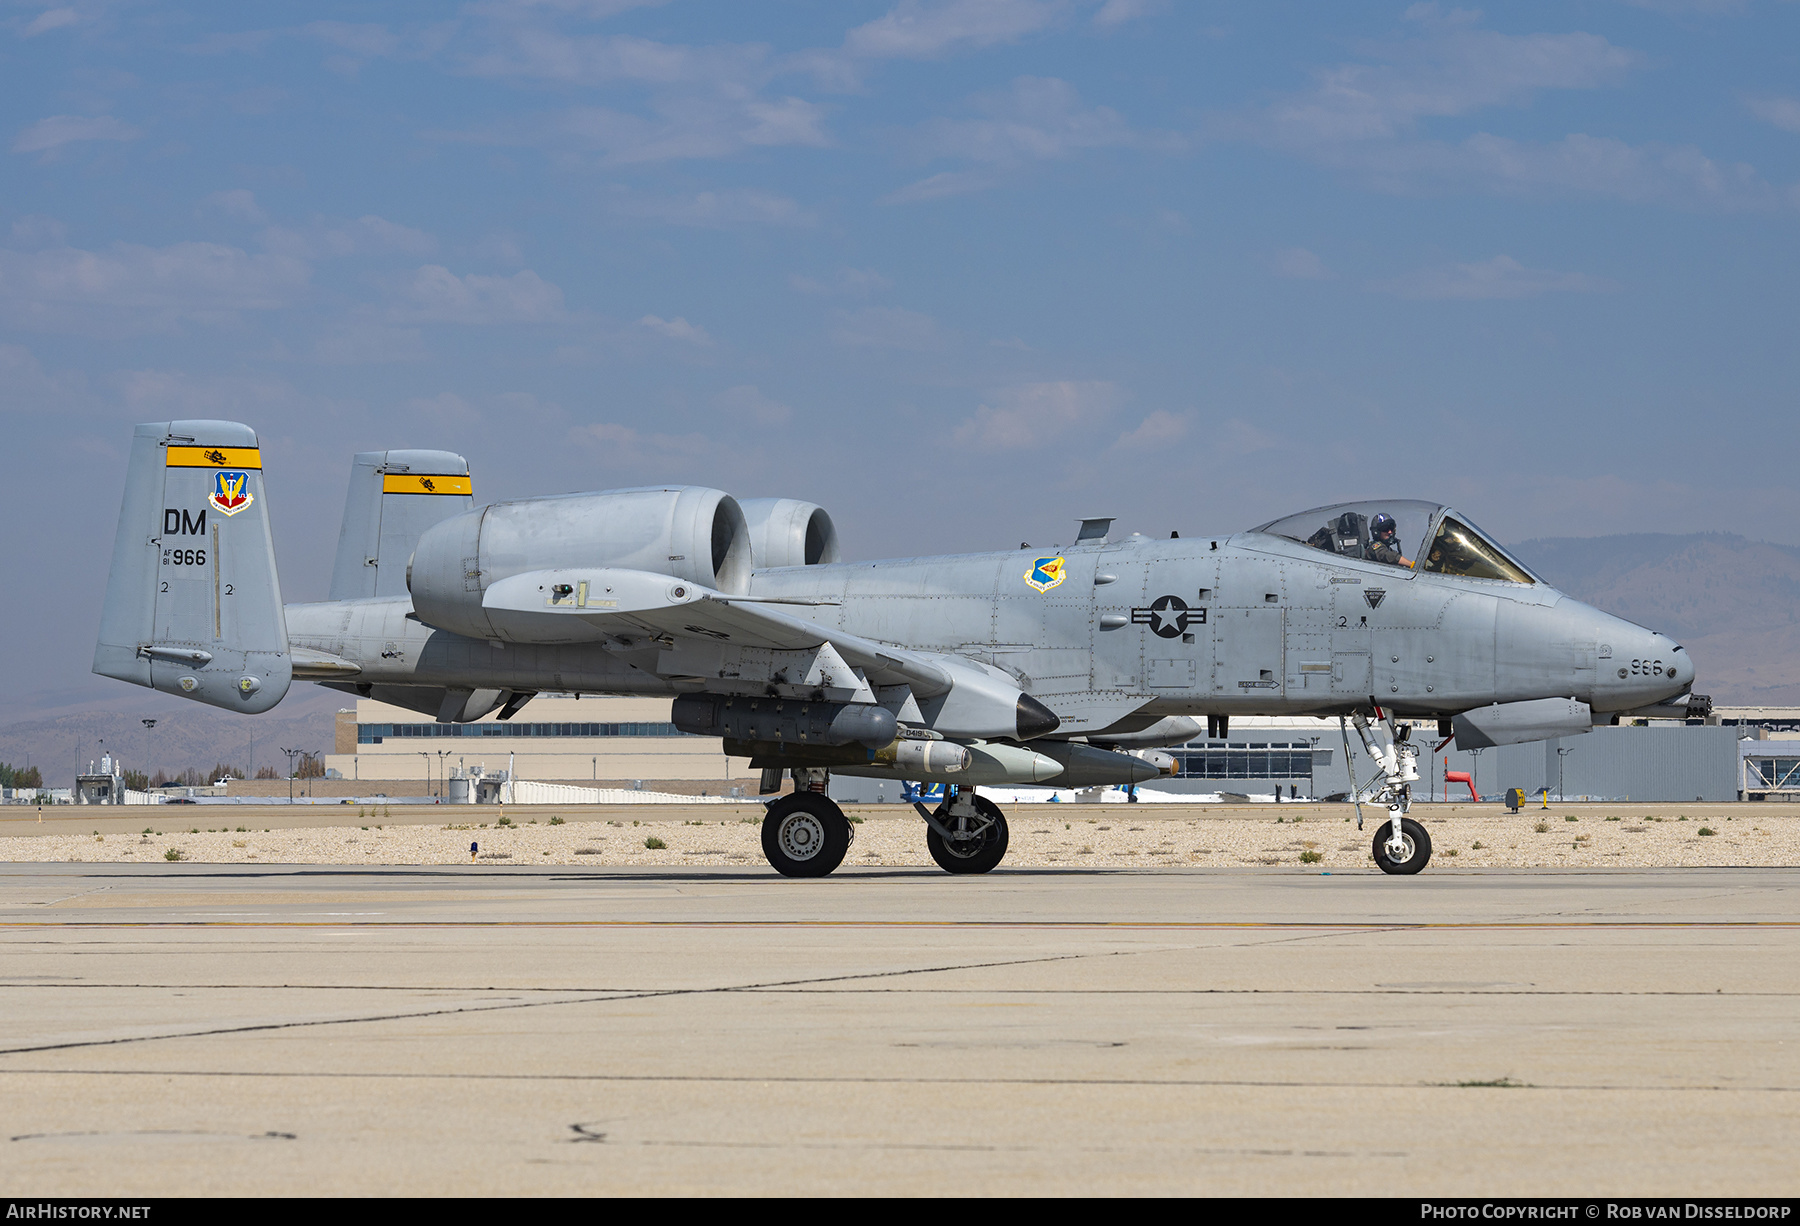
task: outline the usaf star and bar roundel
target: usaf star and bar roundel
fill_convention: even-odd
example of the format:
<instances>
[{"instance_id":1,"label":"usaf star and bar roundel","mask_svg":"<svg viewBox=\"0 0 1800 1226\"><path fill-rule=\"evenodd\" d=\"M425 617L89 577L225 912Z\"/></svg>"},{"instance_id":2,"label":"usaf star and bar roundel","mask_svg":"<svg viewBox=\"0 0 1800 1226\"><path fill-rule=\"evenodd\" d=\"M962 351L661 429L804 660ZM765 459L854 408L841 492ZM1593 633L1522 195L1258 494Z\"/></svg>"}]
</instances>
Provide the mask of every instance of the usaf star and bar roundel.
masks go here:
<instances>
[{"instance_id":1,"label":"usaf star and bar roundel","mask_svg":"<svg viewBox=\"0 0 1800 1226\"><path fill-rule=\"evenodd\" d=\"M1206 608L1190 608L1179 596L1164 595L1155 599L1149 607L1132 608L1131 619L1133 624L1148 625L1158 637L1173 638L1186 632L1192 624L1204 624L1206 620Z\"/></svg>"}]
</instances>

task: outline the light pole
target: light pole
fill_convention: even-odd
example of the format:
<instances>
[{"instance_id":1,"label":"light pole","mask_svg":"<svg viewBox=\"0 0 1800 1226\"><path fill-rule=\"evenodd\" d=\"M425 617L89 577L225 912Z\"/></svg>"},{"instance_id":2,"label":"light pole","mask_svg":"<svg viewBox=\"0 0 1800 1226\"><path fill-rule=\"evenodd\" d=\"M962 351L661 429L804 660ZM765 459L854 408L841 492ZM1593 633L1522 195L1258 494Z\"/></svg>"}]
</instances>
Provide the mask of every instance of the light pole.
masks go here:
<instances>
[{"instance_id":1,"label":"light pole","mask_svg":"<svg viewBox=\"0 0 1800 1226\"><path fill-rule=\"evenodd\" d=\"M446 775L444 759L451 755L454 751L446 749L436 751L439 761L439 785L438 796L443 799L445 791L444 782Z\"/></svg>"},{"instance_id":2,"label":"light pole","mask_svg":"<svg viewBox=\"0 0 1800 1226\"><path fill-rule=\"evenodd\" d=\"M1556 750L1558 757L1558 783L1559 803L1566 802L1566 796L1564 790L1564 760L1569 754L1573 753L1575 749L1558 746Z\"/></svg>"},{"instance_id":3,"label":"light pole","mask_svg":"<svg viewBox=\"0 0 1800 1226\"><path fill-rule=\"evenodd\" d=\"M1313 767L1319 762L1319 737L1306 738L1312 742L1312 756L1306 760L1306 798L1309 800L1313 799Z\"/></svg>"},{"instance_id":4,"label":"light pole","mask_svg":"<svg viewBox=\"0 0 1800 1226\"><path fill-rule=\"evenodd\" d=\"M1483 748L1472 748L1467 751L1472 758L1471 767L1472 786L1478 803L1480 799L1478 772L1478 760Z\"/></svg>"},{"instance_id":5,"label":"light pole","mask_svg":"<svg viewBox=\"0 0 1800 1226\"><path fill-rule=\"evenodd\" d=\"M294 780L296 772L295 760L297 755L304 753L302 749L281 747L279 751L288 757L289 773L288 779L289 785L289 800L291 805L294 799Z\"/></svg>"},{"instance_id":6,"label":"light pole","mask_svg":"<svg viewBox=\"0 0 1800 1226\"><path fill-rule=\"evenodd\" d=\"M416 751L425 761L427 776L427 796L431 795L430 755L425 751Z\"/></svg>"}]
</instances>

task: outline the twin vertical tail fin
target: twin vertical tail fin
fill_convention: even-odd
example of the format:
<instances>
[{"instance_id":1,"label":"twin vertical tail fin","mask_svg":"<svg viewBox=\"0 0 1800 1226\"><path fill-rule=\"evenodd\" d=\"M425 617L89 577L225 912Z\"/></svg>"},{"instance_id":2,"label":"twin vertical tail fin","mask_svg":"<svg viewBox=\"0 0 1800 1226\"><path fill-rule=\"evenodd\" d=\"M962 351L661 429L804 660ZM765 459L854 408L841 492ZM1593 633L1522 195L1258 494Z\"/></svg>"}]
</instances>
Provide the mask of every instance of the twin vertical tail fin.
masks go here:
<instances>
[{"instance_id":1,"label":"twin vertical tail fin","mask_svg":"<svg viewBox=\"0 0 1800 1226\"><path fill-rule=\"evenodd\" d=\"M274 707L288 691L292 672L256 434L247 426L225 421L177 421L136 426L93 667L93 672L242 713L258 713Z\"/></svg>"},{"instance_id":2,"label":"twin vertical tail fin","mask_svg":"<svg viewBox=\"0 0 1800 1226\"><path fill-rule=\"evenodd\" d=\"M390 450L358 453L354 460L329 597L333 601L407 595L406 567L422 533L440 521L473 508L468 462L460 454L431 450Z\"/></svg>"}]
</instances>

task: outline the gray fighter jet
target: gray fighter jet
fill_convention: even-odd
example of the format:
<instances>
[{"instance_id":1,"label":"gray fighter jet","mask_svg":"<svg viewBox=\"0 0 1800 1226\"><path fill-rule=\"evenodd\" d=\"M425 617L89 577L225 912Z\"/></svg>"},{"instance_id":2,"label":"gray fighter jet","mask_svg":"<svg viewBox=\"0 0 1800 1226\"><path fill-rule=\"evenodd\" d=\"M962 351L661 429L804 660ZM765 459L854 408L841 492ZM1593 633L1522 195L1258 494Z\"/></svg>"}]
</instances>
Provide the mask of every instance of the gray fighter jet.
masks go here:
<instances>
[{"instance_id":1,"label":"gray fighter jet","mask_svg":"<svg viewBox=\"0 0 1800 1226\"><path fill-rule=\"evenodd\" d=\"M1385 872L1417 873L1430 858L1429 836L1408 814L1423 723L1468 749L1576 734L1626 713L1698 711L1689 656L1668 638L1575 601L1549 586L1452 508L1414 500L1373 501L1320 508L1231 535L1111 540L1109 519L1085 519L1069 548L845 563L831 517L817 505L783 498L742 501L707 487L644 488L473 505L467 462L445 451L387 451L356 455L329 601L282 606L257 437L248 426L212 420L141 424L136 428L93 671L245 714L270 710L298 678L459 722L514 715L538 692L673 696L673 722L761 768L765 794L795 788L767 805L762 844L771 865L788 876L822 876L841 864L853 832L825 788L830 773L945 784L945 801L923 815L930 854L949 872L987 872L1004 857L1008 823L976 785L1091 786L1142 782L1174 769L1159 748L1226 731L1232 715L1328 715L1353 725L1374 766L1354 797L1386 806L1372 849Z\"/></svg>"}]
</instances>

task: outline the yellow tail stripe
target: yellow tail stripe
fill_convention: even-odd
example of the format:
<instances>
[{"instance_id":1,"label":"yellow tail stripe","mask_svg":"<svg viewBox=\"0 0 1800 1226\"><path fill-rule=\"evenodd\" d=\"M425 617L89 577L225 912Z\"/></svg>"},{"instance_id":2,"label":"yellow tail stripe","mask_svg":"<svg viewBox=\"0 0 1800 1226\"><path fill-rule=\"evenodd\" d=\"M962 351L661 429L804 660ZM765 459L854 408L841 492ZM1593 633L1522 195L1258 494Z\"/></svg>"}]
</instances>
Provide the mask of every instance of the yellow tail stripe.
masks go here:
<instances>
[{"instance_id":1,"label":"yellow tail stripe","mask_svg":"<svg viewBox=\"0 0 1800 1226\"><path fill-rule=\"evenodd\" d=\"M423 494L468 496L472 494L471 478L467 475L403 474L386 474L383 479L383 494Z\"/></svg>"},{"instance_id":2,"label":"yellow tail stripe","mask_svg":"<svg viewBox=\"0 0 1800 1226\"><path fill-rule=\"evenodd\" d=\"M260 449L256 448L226 447L170 446L167 450L166 467L191 467L221 469L261 469Z\"/></svg>"}]
</instances>

